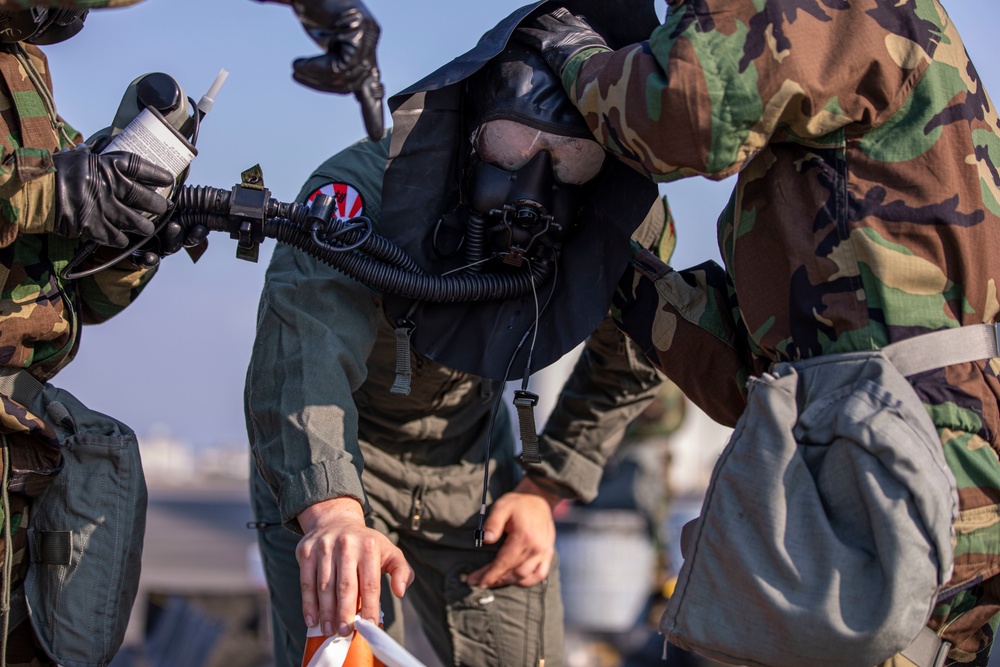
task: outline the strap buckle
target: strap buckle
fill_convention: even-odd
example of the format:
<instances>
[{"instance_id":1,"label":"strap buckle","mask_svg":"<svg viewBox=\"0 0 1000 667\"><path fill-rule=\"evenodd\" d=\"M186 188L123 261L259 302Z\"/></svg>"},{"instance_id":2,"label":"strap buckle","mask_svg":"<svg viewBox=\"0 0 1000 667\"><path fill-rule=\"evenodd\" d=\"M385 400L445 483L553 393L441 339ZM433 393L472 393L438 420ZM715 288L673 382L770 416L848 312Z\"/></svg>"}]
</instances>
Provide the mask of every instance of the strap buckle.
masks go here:
<instances>
[{"instance_id":1,"label":"strap buckle","mask_svg":"<svg viewBox=\"0 0 1000 667\"><path fill-rule=\"evenodd\" d=\"M943 667L951 647L951 643L943 640L932 630L925 625L911 643L899 653L918 667Z\"/></svg>"},{"instance_id":2,"label":"strap buckle","mask_svg":"<svg viewBox=\"0 0 1000 667\"><path fill-rule=\"evenodd\" d=\"M951 643L946 641L942 641L939 648L934 662L933 667L942 667L944 666L951 647Z\"/></svg>"}]
</instances>

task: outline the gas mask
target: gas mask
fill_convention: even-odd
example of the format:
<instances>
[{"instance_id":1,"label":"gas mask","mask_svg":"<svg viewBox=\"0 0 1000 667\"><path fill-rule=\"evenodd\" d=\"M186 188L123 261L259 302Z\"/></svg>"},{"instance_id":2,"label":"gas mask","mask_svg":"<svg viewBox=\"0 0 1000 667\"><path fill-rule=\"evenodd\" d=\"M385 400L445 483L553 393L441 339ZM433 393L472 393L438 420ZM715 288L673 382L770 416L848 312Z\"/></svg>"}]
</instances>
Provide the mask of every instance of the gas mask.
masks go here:
<instances>
[{"instance_id":1,"label":"gas mask","mask_svg":"<svg viewBox=\"0 0 1000 667\"><path fill-rule=\"evenodd\" d=\"M617 282L629 259L631 233L640 225L658 196L656 185L603 150L556 76L538 53L511 39L511 34L529 14L546 8L536 3L516 11L480 40L476 47L390 99L394 127L383 181L380 231L409 255L428 276L412 282L457 281L475 283L476 289L461 289L467 299L438 300L382 290L385 313L396 327L401 349L411 349L449 367L499 381L526 378L535 370L551 364L586 338L606 316ZM625 1L585 0L575 5L617 46L644 39L657 24L652 0Z\"/></svg>"},{"instance_id":2,"label":"gas mask","mask_svg":"<svg viewBox=\"0 0 1000 667\"><path fill-rule=\"evenodd\" d=\"M393 391L407 392L411 381L410 350L451 368L498 381L489 392L513 379L523 382L514 395L524 462L540 461L533 410L538 398L526 386L531 373L558 360L592 333L607 314L618 281L630 258L630 239L657 199L657 185L604 152L555 74L536 52L511 39L512 33L531 13L549 10L548 3L537 2L515 11L479 40L477 46L390 99L394 128L382 187L381 230L433 277L456 276L486 285L471 300L439 302L382 292L385 313L396 326L397 362ZM559 0L575 13L583 13L614 49L646 39L658 23L652 0ZM484 479L480 508L486 508L489 479ZM481 544L484 512L474 538ZM527 289L501 291L515 282Z\"/></svg>"},{"instance_id":3,"label":"gas mask","mask_svg":"<svg viewBox=\"0 0 1000 667\"><path fill-rule=\"evenodd\" d=\"M465 117L469 130L462 163L457 210L437 225L447 227L451 238L460 237L466 266L489 270L523 266L526 261L554 266L564 245L577 229L588 192L583 186L598 176L605 162L605 152L595 140L585 122L563 90L561 82L536 53L518 44L508 44L504 51L467 81ZM436 244L438 256L449 256Z\"/></svg>"},{"instance_id":4,"label":"gas mask","mask_svg":"<svg viewBox=\"0 0 1000 667\"><path fill-rule=\"evenodd\" d=\"M486 122L477 129L473 142L474 152L467 173L464 196L475 225L482 225L494 254L502 256L506 264L520 266L525 256L540 256L550 259L559 251L576 226L585 192L582 186L597 176L603 164L605 152L595 140L552 133L513 120L497 119Z\"/></svg>"},{"instance_id":5,"label":"gas mask","mask_svg":"<svg viewBox=\"0 0 1000 667\"><path fill-rule=\"evenodd\" d=\"M43 46L62 42L74 36L82 30L89 10L47 8L43 7L34 7L30 9L11 11L0 11L0 43L8 43L25 42Z\"/></svg>"}]
</instances>

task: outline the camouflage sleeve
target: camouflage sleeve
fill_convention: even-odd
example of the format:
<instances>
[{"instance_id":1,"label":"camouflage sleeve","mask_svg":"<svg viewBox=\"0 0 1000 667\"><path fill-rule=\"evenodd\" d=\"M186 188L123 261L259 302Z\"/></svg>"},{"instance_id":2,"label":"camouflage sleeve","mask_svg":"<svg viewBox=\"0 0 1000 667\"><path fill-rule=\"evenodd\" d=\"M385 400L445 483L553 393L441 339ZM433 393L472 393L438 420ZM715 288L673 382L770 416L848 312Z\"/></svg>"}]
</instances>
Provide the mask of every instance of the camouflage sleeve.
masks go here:
<instances>
[{"instance_id":1,"label":"camouflage sleeve","mask_svg":"<svg viewBox=\"0 0 1000 667\"><path fill-rule=\"evenodd\" d=\"M638 250L621 280L613 302L612 313L618 325L638 346L659 370L679 386L692 401L715 421L733 427L746 405L745 384L748 378L762 370L741 344L746 338L735 299L724 270L712 261L678 273L646 250ZM720 378L715 382L704 382L704 378ZM691 368L697 368L697 375L692 375Z\"/></svg>"},{"instance_id":2,"label":"camouflage sleeve","mask_svg":"<svg viewBox=\"0 0 1000 667\"><path fill-rule=\"evenodd\" d=\"M46 233L51 231L55 218L55 173L46 173L39 176L29 176L27 172L37 169L46 169L45 164L51 165L51 154L41 149L21 148L12 155L4 157L4 165L0 167L0 249L11 245L20 233Z\"/></svg>"},{"instance_id":3,"label":"camouflage sleeve","mask_svg":"<svg viewBox=\"0 0 1000 667\"><path fill-rule=\"evenodd\" d=\"M41 96L24 73L22 65L13 54L1 53L0 58L0 76L8 88L0 94L0 249L12 244L19 233L45 233L51 231L55 220L55 179L51 153L55 148L65 148L81 139L78 132L59 118L69 142L54 130ZM40 72L48 89L53 87L46 57L37 47L28 45L24 48L35 70Z\"/></svg>"},{"instance_id":4,"label":"camouflage sleeve","mask_svg":"<svg viewBox=\"0 0 1000 667\"><path fill-rule=\"evenodd\" d=\"M96 324L104 322L120 312L134 301L156 271L137 268L126 260L76 282L82 324ZM16 182L22 182L21 187L11 193L7 202L19 212L16 228L22 232L49 231L53 220L55 193L54 174L46 174L35 180L26 180L26 176L16 171L14 178ZM81 143L83 136L60 116L59 121L69 142L60 137L60 147L64 148ZM103 263L121 252L116 249L101 249L80 266L84 270ZM46 65L42 72L51 90L51 73ZM27 157L21 155L13 164L23 166ZM40 158L43 164L51 164L51 160ZM36 50L32 48L30 53L35 54Z\"/></svg>"},{"instance_id":5,"label":"camouflage sleeve","mask_svg":"<svg viewBox=\"0 0 1000 667\"><path fill-rule=\"evenodd\" d=\"M858 45L890 43L894 58L915 62L923 52L917 42L891 38L892 9L874 17L863 11L829 11L820 0L670 0L667 21L653 32L649 40L617 51L585 50L568 61L562 71L563 82L600 141L634 167L662 182L699 174L719 180L737 172L770 141L819 139L852 123L872 124L893 107L910 76L918 76L922 68L874 67ZM795 42L809 44L805 49L791 50Z\"/></svg>"},{"instance_id":6,"label":"camouflage sleeve","mask_svg":"<svg viewBox=\"0 0 1000 667\"><path fill-rule=\"evenodd\" d=\"M141 269L132 264L130 260L126 259L93 275L77 280L76 285L81 312L81 322L86 325L103 323L119 313L136 299L155 273L157 269ZM82 263L80 268L84 270L115 255L121 253L120 249L102 249L96 253L90 261Z\"/></svg>"}]
</instances>

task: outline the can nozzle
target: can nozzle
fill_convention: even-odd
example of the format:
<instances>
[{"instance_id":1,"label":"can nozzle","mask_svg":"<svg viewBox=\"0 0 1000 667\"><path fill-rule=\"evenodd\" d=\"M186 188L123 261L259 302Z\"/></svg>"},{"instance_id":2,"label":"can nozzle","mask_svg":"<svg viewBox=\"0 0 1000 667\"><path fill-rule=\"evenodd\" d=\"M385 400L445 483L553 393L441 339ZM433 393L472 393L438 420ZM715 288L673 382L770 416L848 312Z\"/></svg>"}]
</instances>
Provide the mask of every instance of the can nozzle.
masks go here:
<instances>
[{"instance_id":1,"label":"can nozzle","mask_svg":"<svg viewBox=\"0 0 1000 667\"><path fill-rule=\"evenodd\" d=\"M217 95L229 74L228 70L221 69L219 73L207 92L199 101L197 105L197 109L203 116L209 112L213 106Z\"/></svg>"}]
</instances>

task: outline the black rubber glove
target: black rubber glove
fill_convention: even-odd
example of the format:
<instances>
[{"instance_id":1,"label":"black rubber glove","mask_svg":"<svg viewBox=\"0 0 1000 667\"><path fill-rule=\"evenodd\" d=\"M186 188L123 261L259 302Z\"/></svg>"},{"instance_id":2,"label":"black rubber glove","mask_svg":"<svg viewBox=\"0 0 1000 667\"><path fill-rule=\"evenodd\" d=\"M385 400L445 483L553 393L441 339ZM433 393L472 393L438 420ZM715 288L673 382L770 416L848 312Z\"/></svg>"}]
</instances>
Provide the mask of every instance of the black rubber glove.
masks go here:
<instances>
[{"instance_id":1,"label":"black rubber glove","mask_svg":"<svg viewBox=\"0 0 1000 667\"><path fill-rule=\"evenodd\" d=\"M101 245L123 248L129 243L124 231L148 236L154 232L154 223L139 212L146 212L158 215L164 213L170 205L166 199L150 188L172 185L174 179L169 172L131 153L119 152L96 154L84 145L75 149L54 154L52 158L56 171L56 211L53 231L59 235L93 241Z\"/></svg>"},{"instance_id":2,"label":"black rubber glove","mask_svg":"<svg viewBox=\"0 0 1000 667\"><path fill-rule=\"evenodd\" d=\"M514 33L515 39L539 51L551 69L560 76L565 65L572 56L587 48L600 47L610 50L605 40L581 18L575 16L564 8L559 8L549 13L541 15L517 29Z\"/></svg>"},{"instance_id":3,"label":"black rubber glove","mask_svg":"<svg viewBox=\"0 0 1000 667\"><path fill-rule=\"evenodd\" d=\"M132 255L137 266L148 269L158 266L162 258L176 253L183 249L188 249L194 261L203 253L203 248L198 247L204 245L207 249L207 238L210 232L209 228L203 225L195 225L187 230L181 223L171 220L153 237Z\"/></svg>"},{"instance_id":4,"label":"black rubber glove","mask_svg":"<svg viewBox=\"0 0 1000 667\"><path fill-rule=\"evenodd\" d=\"M380 27L363 3L358 0L292 0L291 4L308 34L327 53L313 57L296 59L293 64L293 79L319 91L339 93L353 93L361 105L362 115L368 136L375 142L383 137L384 119L382 104L384 93L376 60L376 48L380 33Z\"/></svg>"}]
</instances>

